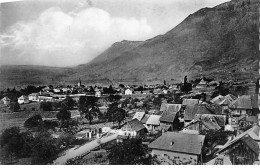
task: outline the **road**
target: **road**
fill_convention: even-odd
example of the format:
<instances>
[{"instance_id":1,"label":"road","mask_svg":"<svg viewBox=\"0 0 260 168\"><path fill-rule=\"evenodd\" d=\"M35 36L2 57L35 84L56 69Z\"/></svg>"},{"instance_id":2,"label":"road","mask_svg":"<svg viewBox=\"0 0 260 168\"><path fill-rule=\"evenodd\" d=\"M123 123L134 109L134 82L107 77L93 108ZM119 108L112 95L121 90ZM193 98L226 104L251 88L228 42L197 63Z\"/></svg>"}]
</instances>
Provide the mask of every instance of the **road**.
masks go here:
<instances>
[{"instance_id":1,"label":"road","mask_svg":"<svg viewBox=\"0 0 260 168\"><path fill-rule=\"evenodd\" d=\"M66 151L64 155L56 159L54 162L55 165L65 165L68 160L83 155L88 152L99 146L104 143L106 143L113 140L117 139L118 134L114 134L109 136L101 138L100 140L100 144L99 145L98 140L99 139L94 140L79 147L70 149Z\"/></svg>"}]
</instances>

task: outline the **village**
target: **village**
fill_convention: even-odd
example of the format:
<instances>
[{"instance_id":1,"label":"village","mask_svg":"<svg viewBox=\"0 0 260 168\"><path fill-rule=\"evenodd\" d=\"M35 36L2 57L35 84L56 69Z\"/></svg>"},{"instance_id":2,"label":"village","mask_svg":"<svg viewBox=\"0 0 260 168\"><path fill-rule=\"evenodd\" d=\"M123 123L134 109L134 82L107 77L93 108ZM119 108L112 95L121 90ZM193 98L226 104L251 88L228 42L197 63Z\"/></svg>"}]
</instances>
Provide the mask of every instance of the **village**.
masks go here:
<instances>
[{"instance_id":1,"label":"village","mask_svg":"<svg viewBox=\"0 0 260 168\"><path fill-rule=\"evenodd\" d=\"M186 75L183 82L173 84L164 80L161 84L151 85L128 85L120 83L114 86L84 86L79 78L77 85L64 87L60 86L55 87L51 85L42 87L29 86L19 91L8 89L1 92L1 123L14 121L10 119L12 115L17 115L16 119L21 119L21 122L4 125L1 131L1 164L21 164L21 161L27 160L28 164L124 164L132 164L195 165L199 164L208 165L258 165L260 157L260 121L258 97L259 93L259 82L217 81L203 77L189 81ZM27 151L23 156L21 150ZM21 140L15 141L16 137Z\"/></svg>"}]
</instances>

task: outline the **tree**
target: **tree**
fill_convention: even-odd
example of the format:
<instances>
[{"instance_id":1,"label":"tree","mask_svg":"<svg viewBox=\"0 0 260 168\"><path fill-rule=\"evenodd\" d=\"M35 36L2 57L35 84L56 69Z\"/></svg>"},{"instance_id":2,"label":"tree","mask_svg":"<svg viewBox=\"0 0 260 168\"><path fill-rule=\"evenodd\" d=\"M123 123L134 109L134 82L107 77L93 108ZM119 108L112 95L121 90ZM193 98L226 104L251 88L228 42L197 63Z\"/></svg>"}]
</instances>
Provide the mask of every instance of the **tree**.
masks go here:
<instances>
[{"instance_id":1,"label":"tree","mask_svg":"<svg viewBox=\"0 0 260 168\"><path fill-rule=\"evenodd\" d=\"M118 101L123 97L119 95L114 95L112 94L108 96L108 101L111 102L116 102Z\"/></svg>"},{"instance_id":2,"label":"tree","mask_svg":"<svg viewBox=\"0 0 260 168\"><path fill-rule=\"evenodd\" d=\"M10 127L12 128L5 129L1 136L1 147L4 148L5 148L6 154L9 158L10 155L11 159L15 156L18 157L26 156L30 155L30 147L26 141L27 140L32 137L28 132L22 133L20 133L20 128L18 127Z\"/></svg>"},{"instance_id":3,"label":"tree","mask_svg":"<svg viewBox=\"0 0 260 168\"><path fill-rule=\"evenodd\" d=\"M44 111L52 111L53 110L52 107L52 103L50 102L41 102L40 105L40 109L42 109Z\"/></svg>"},{"instance_id":4,"label":"tree","mask_svg":"<svg viewBox=\"0 0 260 168\"><path fill-rule=\"evenodd\" d=\"M59 148L57 141L54 140L56 139L53 139L50 133L46 132L41 132L36 135L34 143L32 150L33 154L32 152L33 159L32 160L32 164L40 165L50 163L52 163L54 159L56 159L58 154Z\"/></svg>"},{"instance_id":5,"label":"tree","mask_svg":"<svg viewBox=\"0 0 260 168\"><path fill-rule=\"evenodd\" d=\"M26 120L24 124L24 127L32 129L33 128L37 128L41 129L43 126L43 121L41 115L37 114L39 115L35 115Z\"/></svg>"},{"instance_id":6,"label":"tree","mask_svg":"<svg viewBox=\"0 0 260 168\"><path fill-rule=\"evenodd\" d=\"M61 126L64 126L65 123L71 119L71 114L69 110L68 110L66 106L62 106L60 111L58 112L56 116L59 121L61 121Z\"/></svg>"},{"instance_id":7,"label":"tree","mask_svg":"<svg viewBox=\"0 0 260 168\"><path fill-rule=\"evenodd\" d=\"M74 101L71 97L67 96L66 95L66 99L62 102L65 103L69 110L70 108L70 110L73 109L75 104L76 104L75 99Z\"/></svg>"},{"instance_id":8,"label":"tree","mask_svg":"<svg viewBox=\"0 0 260 168\"><path fill-rule=\"evenodd\" d=\"M106 114L106 119L108 119L108 121L117 122L119 127L120 127L122 120L123 122L128 115L127 113L124 109L117 107L120 105L116 102L115 102L111 104L110 104Z\"/></svg>"},{"instance_id":9,"label":"tree","mask_svg":"<svg viewBox=\"0 0 260 168\"><path fill-rule=\"evenodd\" d=\"M97 104L98 98L94 96L87 96L83 97L84 96L80 97L79 102L78 108L81 113L82 114L84 115L87 120L88 120L91 125L92 123L92 119L93 121L94 117L101 116L100 114L101 114Z\"/></svg>"},{"instance_id":10,"label":"tree","mask_svg":"<svg viewBox=\"0 0 260 168\"><path fill-rule=\"evenodd\" d=\"M148 163L147 162L148 158L145 156L147 156L148 148L144 145L142 144L142 140L140 139L129 139L119 143L115 143L108 151L109 151L108 157L109 159L109 163L112 165L129 165L146 164L150 164Z\"/></svg>"},{"instance_id":11,"label":"tree","mask_svg":"<svg viewBox=\"0 0 260 168\"><path fill-rule=\"evenodd\" d=\"M166 85L166 80L164 80L164 85Z\"/></svg>"},{"instance_id":12,"label":"tree","mask_svg":"<svg viewBox=\"0 0 260 168\"><path fill-rule=\"evenodd\" d=\"M9 109L13 112L17 112L20 108L20 106L18 102L11 102L10 105Z\"/></svg>"}]
</instances>

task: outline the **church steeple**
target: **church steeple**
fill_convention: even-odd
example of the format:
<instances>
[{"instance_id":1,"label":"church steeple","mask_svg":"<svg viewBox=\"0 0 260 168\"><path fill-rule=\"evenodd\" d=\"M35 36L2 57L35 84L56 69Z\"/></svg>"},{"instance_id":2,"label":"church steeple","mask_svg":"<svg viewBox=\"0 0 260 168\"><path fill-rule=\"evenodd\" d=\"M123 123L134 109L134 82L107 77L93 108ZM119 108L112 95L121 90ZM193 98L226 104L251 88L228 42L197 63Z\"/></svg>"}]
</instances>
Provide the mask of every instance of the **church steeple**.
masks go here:
<instances>
[{"instance_id":1,"label":"church steeple","mask_svg":"<svg viewBox=\"0 0 260 168\"><path fill-rule=\"evenodd\" d=\"M79 87L81 87L81 81L79 77L78 86Z\"/></svg>"}]
</instances>

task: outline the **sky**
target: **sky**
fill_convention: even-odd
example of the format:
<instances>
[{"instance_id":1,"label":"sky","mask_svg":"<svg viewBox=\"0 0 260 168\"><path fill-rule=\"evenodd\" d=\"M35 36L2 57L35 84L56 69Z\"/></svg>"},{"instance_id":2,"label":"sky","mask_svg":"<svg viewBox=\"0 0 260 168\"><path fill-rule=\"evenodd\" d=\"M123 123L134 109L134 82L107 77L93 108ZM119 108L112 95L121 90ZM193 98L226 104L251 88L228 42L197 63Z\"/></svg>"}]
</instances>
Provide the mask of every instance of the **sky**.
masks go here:
<instances>
[{"instance_id":1,"label":"sky","mask_svg":"<svg viewBox=\"0 0 260 168\"><path fill-rule=\"evenodd\" d=\"M137 41L150 39L157 35L165 33L173 28L181 22L189 15L204 7L213 7L229 0L31 0L8 2L2 1L0 11L0 44L1 48L0 59L0 65L38 65L62 67L67 66L75 66L81 64L87 63L110 47L113 43L124 40Z\"/></svg>"}]
</instances>

